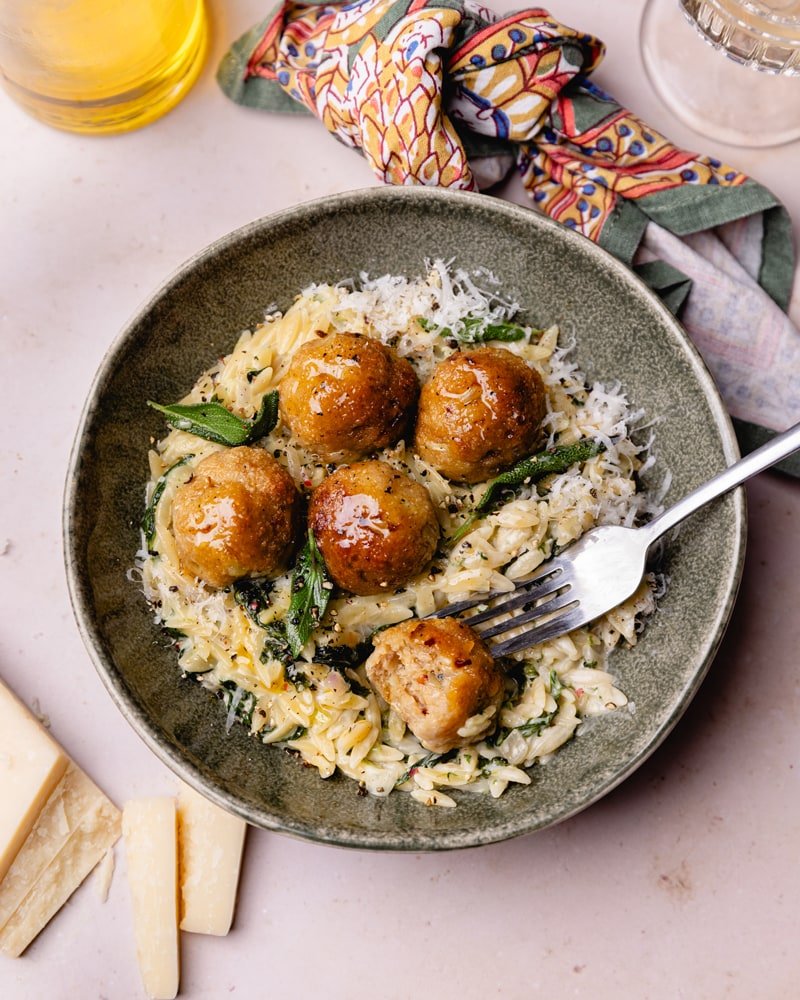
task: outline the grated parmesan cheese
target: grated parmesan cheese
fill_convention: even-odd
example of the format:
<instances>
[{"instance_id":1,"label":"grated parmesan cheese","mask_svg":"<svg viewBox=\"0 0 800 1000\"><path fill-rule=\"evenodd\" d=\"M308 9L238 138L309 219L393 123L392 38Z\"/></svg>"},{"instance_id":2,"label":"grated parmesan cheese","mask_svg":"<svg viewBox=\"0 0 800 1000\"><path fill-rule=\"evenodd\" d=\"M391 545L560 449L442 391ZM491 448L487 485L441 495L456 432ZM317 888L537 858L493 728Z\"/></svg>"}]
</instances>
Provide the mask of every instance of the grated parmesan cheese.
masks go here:
<instances>
[{"instance_id":1,"label":"grated parmesan cheese","mask_svg":"<svg viewBox=\"0 0 800 1000\"><path fill-rule=\"evenodd\" d=\"M556 328L503 345L538 370L548 390L547 444L568 444L587 436L603 442L607 450L579 466L527 488L479 522L460 543L439 556L429 570L397 593L380 597L333 596L326 620L303 652L307 687L294 684L281 664L265 652L265 634L236 603L231 590L214 590L182 574L170 525L174 493L201 459L221 447L174 429L150 453L149 499L157 479L189 453L195 456L169 475L157 509L153 555L143 540L130 578L140 583L159 623L182 634L175 644L180 668L226 699L225 731L239 719L264 743L280 743L293 749L324 778L339 770L375 796L386 796L396 787L426 805L453 807L457 802L441 789L461 788L497 797L511 784L531 782L525 769L548 758L574 734L582 720L626 706L627 699L605 667L608 652L622 642L635 643L639 618L653 612L653 580L628 602L593 625L513 656L526 678L519 689L510 684L495 735L482 740L487 720L471 719L477 744L420 767L417 763L430 756L393 712L380 703L359 671L348 676L313 661L319 640L354 645L378 627L429 614L450 602L491 590L508 591L552 553L598 523L633 525L658 511L660 498L637 492L634 477L654 466L652 427L644 444L635 444L630 432L643 419L618 383L588 385L575 360L575 343L560 344ZM283 316L271 312L258 328L240 334L232 352L201 375L183 403L198 402L213 395L235 412L252 417L264 393L277 389L297 346L317 335L344 329L378 338L410 361L423 381L455 345L440 329L460 330L466 315L494 322L511 320L518 309L486 270L473 275L436 259L423 279L362 275L358 284L310 285ZM379 456L420 482L431 494L443 532L450 535L486 487L449 483L402 442ZM325 468L280 425L262 443L297 480L316 487L325 476ZM289 574L274 582L269 613L279 620L289 605Z\"/></svg>"}]
</instances>

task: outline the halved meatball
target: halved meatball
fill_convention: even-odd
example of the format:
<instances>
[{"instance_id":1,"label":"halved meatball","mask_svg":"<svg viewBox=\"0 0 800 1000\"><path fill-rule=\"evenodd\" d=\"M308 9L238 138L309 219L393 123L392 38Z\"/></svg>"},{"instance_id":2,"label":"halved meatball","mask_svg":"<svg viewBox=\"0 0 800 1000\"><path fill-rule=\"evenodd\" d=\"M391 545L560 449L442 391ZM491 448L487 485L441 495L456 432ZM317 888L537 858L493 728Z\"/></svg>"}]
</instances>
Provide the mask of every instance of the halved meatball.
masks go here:
<instances>
[{"instance_id":1,"label":"halved meatball","mask_svg":"<svg viewBox=\"0 0 800 1000\"><path fill-rule=\"evenodd\" d=\"M494 729L504 690L504 676L483 641L473 629L455 619L408 620L380 632L376 638L374 651L366 662L366 672L372 686L393 708L427 749L439 753L478 742ZM469 719L486 713L472 725L467 725Z\"/></svg>"},{"instance_id":2,"label":"halved meatball","mask_svg":"<svg viewBox=\"0 0 800 1000\"><path fill-rule=\"evenodd\" d=\"M546 412L545 389L540 375L521 359L506 349L485 347L452 354L437 366L430 380L422 387L414 445L417 453L449 479L471 483L484 481L536 450L543 438L541 424Z\"/></svg>"},{"instance_id":3,"label":"halved meatball","mask_svg":"<svg viewBox=\"0 0 800 1000\"><path fill-rule=\"evenodd\" d=\"M426 489L408 476L382 461L374 460L341 467L323 481L311 496L308 520L332 579L343 589L362 595L390 592L421 572L433 557L439 536L439 525L432 502Z\"/></svg>"},{"instance_id":4,"label":"halved meatball","mask_svg":"<svg viewBox=\"0 0 800 1000\"><path fill-rule=\"evenodd\" d=\"M280 411L283 420L302 444L326 458L349 460L365 455L397 442L407 431L419 393L418 381L411 364L374 338L348 333L337 333L303 344L296 352L280 386Z\"/></svg>"},{"instance_id":5,"label":"halved meatball","mask_svg":"<svg viewBox=\"0 0 800 1000\"><path fill-rule=\"evenodd\" d=\"M202 579L213 587L224 587L244 576L277 576L286 568L295 549L301 520L301 497L289 473L261 448L241 446L216 452L199 462L191 480L177 489L172 508L173 529L179 559L183 570Z\"/></svg>"}]
</instances>

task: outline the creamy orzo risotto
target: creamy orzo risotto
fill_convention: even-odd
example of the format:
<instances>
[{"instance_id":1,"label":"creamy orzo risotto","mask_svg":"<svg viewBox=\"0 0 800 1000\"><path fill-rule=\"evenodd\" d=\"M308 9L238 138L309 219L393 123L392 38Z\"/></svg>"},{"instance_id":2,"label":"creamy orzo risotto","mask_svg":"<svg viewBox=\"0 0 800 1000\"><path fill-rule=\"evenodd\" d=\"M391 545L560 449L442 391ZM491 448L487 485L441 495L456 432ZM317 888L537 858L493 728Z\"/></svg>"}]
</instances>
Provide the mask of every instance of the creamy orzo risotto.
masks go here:
<instances>
[{"instance_id":1,"label":"creamy orzo risotto","mask_svg":"<svg viewBox=\"0 0 800 1000\"><path fill-rule=\"evenodd\" d=\"M325 779L338 770L375 796L403 790L425 805L454 806L453 788L499 795L512 783L530 784L532 765L547 758L573 736L584 718L627 709L627 699L608 670L608 653L621 643L636 643L638 623L654 609L653 584L649 578L631 599L590 626L517 654L504 663L506 691L490 736L442 755L429 752L368 684L363 666L374 630L414 617L423 617L453 601L490 591L507 591L552 554L598 523L634 525L653 512L653 504L636 488L642 471L653 462L647 449L631 440L631 427L640 421L619 385L588 385L573 361L574 344L561 342L557 327L540 331L524 327L517 338L501 344L538 371L546 387L545 448L560 448L588 438L604 448L599 453L537 483L523 484L454 544L450 541L487 486L451 483L418 456L407 441L383 449L377 457L411 476L430 493L442 533L432 563L416 579L390 593L362 597L333 590L323 618L296 658L276 650L274 638L292 599L290 572L267 584L255 581L215 589L184 571L178 557L172 523L173 497L204 458L226 446L174 427L151 449L147 523L136 571L158 622L174 637L177 666L224 699L228 726L242 722L259 741L293 750ZM202 374L182 404L214 400L245 421L253 420L267 394L279 389L294 352L306 341L342 330L377 338L411 363L423 384L437 363L460 347L459 337L512 321L515 304L505 301L489 275L471 276L436 261L423 279L384 276L349 286L315 285L305 290L284 314L272 313L255 330L242 333L231 352ZM254 446L266 448L305 493L317 487L336 465L313 456L280 422Z\"/></svg>"}]
</instances>

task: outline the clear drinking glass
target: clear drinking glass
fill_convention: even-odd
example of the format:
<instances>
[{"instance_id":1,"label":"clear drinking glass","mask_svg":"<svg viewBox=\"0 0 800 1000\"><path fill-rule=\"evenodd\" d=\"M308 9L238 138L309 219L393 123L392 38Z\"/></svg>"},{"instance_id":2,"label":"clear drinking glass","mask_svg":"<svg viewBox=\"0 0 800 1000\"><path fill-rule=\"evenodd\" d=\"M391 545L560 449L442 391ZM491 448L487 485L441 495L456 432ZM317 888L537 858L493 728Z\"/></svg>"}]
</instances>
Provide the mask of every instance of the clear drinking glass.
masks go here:
<instances>
[{"instance_id":1,"label":"clear drinking glass","mask_svg":"<svg viewBox=\"0 0 800 1000\"><path fill-rule=\"evenodd\" d=\"M800 0L648 0L641 23L641 45L645 68L659 96L682 121L706 137L741 146L771 146L800 138Z\"/></svg>"},{"instance_id":2,"label":"clear drinking glass","mask_svg":"<svg viewBox=\"0 0 800 1000\"><path fill-rule=\"evenodd\" d=\"M0 81L12 97L29 113L51 125L76 132L101 133L125 131L153 121L174 106L194 83L202 65L207 45L207 22L203 0L0 0Z\"/></svg>"}]
</instances>

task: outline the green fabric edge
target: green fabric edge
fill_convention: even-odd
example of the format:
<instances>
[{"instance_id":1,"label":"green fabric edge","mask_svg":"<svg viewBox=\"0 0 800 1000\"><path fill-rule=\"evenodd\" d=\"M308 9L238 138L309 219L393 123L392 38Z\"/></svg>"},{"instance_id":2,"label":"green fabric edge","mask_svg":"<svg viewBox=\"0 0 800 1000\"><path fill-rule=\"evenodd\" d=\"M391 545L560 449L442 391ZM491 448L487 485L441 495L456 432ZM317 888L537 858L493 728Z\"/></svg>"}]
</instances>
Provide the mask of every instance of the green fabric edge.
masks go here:
<instances>
[{"instance_id":1,"label":"green fabric edge","mask_svg":"<svg viewBox=\"0 0 800 1000\"><path fill-rule=\"evenodd\" d=\"M743 184L736 186L686 184L649 194L636 200L646 214L654 221L680 236L692 234L776 207L780 204L774 195L767 189L751 179L747 179Z\"/></svg>"},{"instance_id":2,"label":"green fabric edge","mask_svg":"<svg viewBox=\"0 0 800 1000\"><path fill-rule=\"evenodd\" d=\"M603 226L599 238L599 245L622 261L626 265L631 267L636 252L644 236L645 231L650 220L641 209L630 201L618 198L613 210Z\"/></svg>"},{"instance_id":3,"label":"green fabric edge","mask_svg":"<svg viewBox=\"0 0 800 1000\"><path fill-rule=\"evenodd\" d=\"M732 421L740 448L743 454L748 454L777 436L779 432L769 429L757 424L734 417ZM772 469L800 478L800 452L796 452L774 466Z\"/></svg>"},{"instance_id":4,"label":"green fabric edge","mask_svg":"<svg viewBox=\"0 0 800 1000\"><path fill-rule=\"evenodd\" d=\"M764 232L762 248L762 262L758 278L759 283L784 312L788 312L795 275L795 255L791 217L785 207L780 203L764 212Z\"/></svg>"},{"instance_id":5,"label":"green fabric edge","mask_svg":"<svg viewBox=\"0 0 800 1000\"><path fill-rule=\"evenodd\" d=\"M225 95L237 104L273 112L309 115L312 113L306 107L289 96L276 81L256 76L245 78L245 70L252 54L279 9L275 8L273 12L237 39L223 57L219 64L216 75L218 84Z\"/></svg>"},{"instance_id":6,"label":"green fabric edge","mask_svg":"<svg viewBox=\"0 0 800 1000\"><path fill-rule=\"evenodd\" d=\"M600 234L599 244L630 266L650 219L679 236L699 232L761 212L764 218L764 232L759 283L782 310L786 311L790 302L795 270L795 255L792 237L792 225L788 212L770 191L750 178L738 187L688 185L654 193L632 202L620 198Z\"/></svg>"},{"instance_id":7,"label":"green fabric edge","mask_svg":"<svg viewBox=\"0 0 800 1000\"><path fill-rule=\"evenodd\" d=\"M791 221L785 208L769 190L752 179L747 179L742 185L735 187L711 185L687 185L651 194L638 200L642 212L658 224L680 236L692 234L759 213L764 213L764 232L759 283L784 311L788 308L794 277L795 258L792 237Z\"/></svg>"},{"instance_id":8,"label":"green fabric edge","mask_svg":"<svg viewBox=\"0 0 800 1000\"><path fill-rule=\"evenodd\" d=\"M512 158L508 169L512 169L517 152L517 144L504 140L474 132L465 125L456 119L449 119L464 147L468 159L499 157Z\"/></svg>"},{"instance_id":9,"label":"green fabric edge","mask_svg":"<svg viewBox=\"0 0 800 1000\"><path fill-rule=\"evenodd\" d=\"M581 132L594 128L622 110L621 106L610 96L583 89L587 84L583 83L578 87L567 92L573 104L573 112L577 129Z\"/></svg>"},{"instance_id":10,"label":"green fabric edge","mask_svg":"<svg viewBox=\"0 0 800 1000\"><path fill-rule=\"evenodd\" d=\"M693 283L691 279L678 269L663 261L658 260L633 266L634 272L656 293L675 316L679 315L691 290Z\"/></svg>"}]
</instances>

